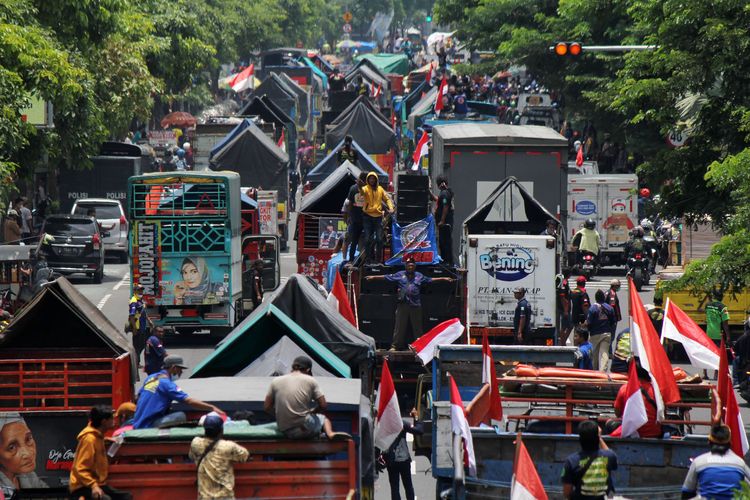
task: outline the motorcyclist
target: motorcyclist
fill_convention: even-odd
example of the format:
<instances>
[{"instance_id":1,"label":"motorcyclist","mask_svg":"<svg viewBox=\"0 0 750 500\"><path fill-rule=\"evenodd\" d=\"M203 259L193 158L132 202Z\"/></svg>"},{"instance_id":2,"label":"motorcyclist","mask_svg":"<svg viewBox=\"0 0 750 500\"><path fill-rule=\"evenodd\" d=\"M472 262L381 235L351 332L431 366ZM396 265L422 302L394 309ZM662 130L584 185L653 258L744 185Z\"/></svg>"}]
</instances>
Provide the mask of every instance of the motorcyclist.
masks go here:
<instances>
[{"instance_id":1,"label":"motorcyclist","mask_svg":"<svg viewBox=\"0 0 750 500\"><path fill-rule=\"evenodd\" d=\"M650 270L651 274L654 274L656 265L659 244L657 235L656 234L652 222L648 219L644 218L641 222L640 226L643 230L643 240L645 244L645 248L650 260Z\"/></svg>"},{"instance_id":2,"label":"motorcyclist","mask_svg":"<svg viewBox=\"0 0 750 500\"><path fill-rule=\"evenodd\" d=\"M646 245L643 239L644 235L644 229L640 226L636 226L632 231L629 239L624 246L624 250L626 259L630 258L637 252L645 254Z\"/></svg>"},{"instance_id":3,"label":"motorcyclist","mask_svg":"<svg viewBox=\"0 0 750 500\"><path fill-rule=\"evenodd\" d=\"M598 259L599 253L601 246L601 238L599 234L596 230L596 222L590 218L584 222L584 227L575 234L572 241L572 246L581 256L584 252L588 252L594 255L594 257ZM579 257L579 263L581 262L580 255Z\"/></svg>"}]
</instances>

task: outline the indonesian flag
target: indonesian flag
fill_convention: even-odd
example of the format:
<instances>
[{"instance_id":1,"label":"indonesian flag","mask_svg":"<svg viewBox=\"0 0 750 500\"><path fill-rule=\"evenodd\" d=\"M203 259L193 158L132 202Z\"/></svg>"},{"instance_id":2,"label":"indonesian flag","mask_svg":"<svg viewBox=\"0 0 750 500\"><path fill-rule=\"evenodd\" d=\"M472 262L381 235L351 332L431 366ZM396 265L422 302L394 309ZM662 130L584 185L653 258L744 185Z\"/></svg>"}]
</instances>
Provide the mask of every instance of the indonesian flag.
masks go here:
<instances>
[{"instance_id":1,"label":"indonesian flag","mask_svg":"<svg viewBox=\"0 0 750 500\"><path fill-rule=\"evenodd\" d=\"M229 82L229 86L231 87L233 91L239 93L245 90L252 89L254 85L254 64L250 64L248 67L238 74Z\"/></svg>"},{"instance_id":2,"label":"indonesian flag","mask_svg":"<svg viewBox=\"0 0 750 500\"><path fill-rule=\"evenodd\" d=\"M540 478L532 460L521 438L520 432L517 438L516 454L514 464L510 497L511 500L545 500L548 498Z\"/></svg>"},{"instance_id":3,"label":"indonesian flag","mask_svg":"<svg viewBox=\"0 0 750 500\"><path fill-rule=\"evenodd\" d=\"M682 344L689 358L692 365L698 368L719 370L720 356L719 349L701 328L680 308L668 299L666 305L662 330L662 338L667 338Z\"/></svg>"},{"instance_id":4,"label":"indonesian flag","mask_svg":"<svg viewBox=\"0 0 750 500\"><path fill-rule=\"evenodd\" d=\"M487 415L492 426L500 426L502 422L503 411L502 410L502 404L499 390L494 361L486 332L483 337L482 350L482 384L489 384L490 388L490 406Z\"/></svg>"},{"instance_id":5,"label":"indonesian flag","mask_svg":"<svg viewBox=\"0 0 750 500\"><path fill-rule=\"evenodd\" d=\"M330 293L328 294L327 301L348 321L356 328L358 328L357 322L349 301L345 286L342 280L339 271L335 273L334 283Z\"/></svg>"},{"instance_id":6,"label":"indonesian flag","mask_svg":"<svg viewBox=\"0 0 750 500\"><path fill-rule=\"evenodd\" d=\"M640 382L638 378L635 360L631 358L629 365L628 381L626 387L626 392L627 398L623 412L619 436L627 438L630 437L639 437L638 433L638 429L648 421L644 398L641 389Z\"/></svg>"},{"instance_id":7,"label":"indonesian flag","mask_svg":"<svg viewBox=\"0 0 750 500\"><path fill-rule=\"evenodd\" d=\"M639 356L641 367L648 371L653 385L655 400L657 404L657 420L662 421L665 417L665 405L679 401L680 396L670 361L648 316L631 278L629 278L631 348L634 356Z\"/></svg>"},{"instance_id":8,"label":"indonesian flag","mask_svg":"<svg viewBox=\"0 0 750 500\"><path fill-rule=\"evenodd\" d=\"M412 157L413 161L412 171L416 171L420 170L421 163L421 159L428 154L429 149L428 145L429 141L429 135L424 131L423 131L415 150Z\"/></svg>"},{"instance_id":9,"label":"indonesian flag","mask_svg":"<svg viewBox=\"0 0 750 500\"><path fill-rule=\"evenodd\" d=\"M473 445L473 441L469 424L465 412L462 400L458 389L454 379L450 376L451 391L450 395L451 409L451 425L453 434L460 436L462 438L464 446L464 465L468 467L470 475L476 477L476 462Z\"/></svg>"},{"instance_id":10,"label":"indonesian flag","mask_svg":"<svg viewBox=\"0 0 750 500\"><path fill-rule=\"evenodd\" d=\"M410 348L416 353L425 366L434 358L435 347L441 344L451 344L463 334L464 327L458 318L453 318L445 321L437 325L428 332L417 339L414 343L410 344Z\"/></svg>"},{"instance_id":11,"label":"indonesian flag","mask_svg":"<svg viewBox=\"0 0 750 500\"><path fill-rule=\"evenodd\" d=\"M576 156L576 159L575 163L577 167L582 167L584 162L583 150L583 146L579 146Z\"/></svg>"},{"instance_id":12,"label":"indonesian flag","mask_svg":"<svg viewBox=\"0 0 750 500\"><path fill-rule=\"evenodd\" d=\"M438 90L434 107L435 112L437 113L443 110L443 97L447 92L447 81L444 75L441 81Z\"/></svg>"},{"instance_id":13,"label":"indonesian flag","mask_svg":"<svg viewBox=\"0 0 750 500\"><path fill-rule=\"evenodd\" d=\"M383 359L383 364L380 383L376 399L377 414L374 425L374 445L382 451L388 450L395 440L403 430L403 423L396 393L392 377L389 369L387 360Z\"/></svg>"},{"instance_id":14,"label":"indonesian flag","mask_svg":"<svg viewBox=\"0 0 750 500\"><path fill-rule=\"evenodd\" d=\"M720 364L718 374L718 392L722 407L722 418L724 422L731 430L731 448L734 453L743 458L750 447L748 441L743 421L741 416L736 398L735 392L732 386L726 349L723 338L719 347L720 353Z\"/></svg>"},{"instance_id":15,"label":"indonesian flag","mask_svg":"<svg viewBox=\"0 0 750 500\"><path fill-rule=\"evenodd\" d=\"M372 90L372 97L375 98L379 97L382 93L382 88L380 83L377 87Z\"/></svg>"},{"instance_id":16,"label":"indonesian flag","mask_svg":"<svg viewBox=\"0 0 750 500\"><path fill-rule=\"evenodd\" d=\"M285 152L286 152L285 134L285 130L283 129L280 137L278 141L277 142L277 146Z\"/></svg>"}]
</instances>

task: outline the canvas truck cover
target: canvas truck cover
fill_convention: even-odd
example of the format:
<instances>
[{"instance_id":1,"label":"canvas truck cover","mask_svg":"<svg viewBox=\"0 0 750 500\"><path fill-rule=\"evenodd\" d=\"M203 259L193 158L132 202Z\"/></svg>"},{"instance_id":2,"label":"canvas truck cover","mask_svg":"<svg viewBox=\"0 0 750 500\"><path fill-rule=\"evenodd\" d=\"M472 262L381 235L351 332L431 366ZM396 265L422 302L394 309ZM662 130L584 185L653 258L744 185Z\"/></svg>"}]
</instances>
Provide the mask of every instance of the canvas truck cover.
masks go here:
<instances>
[{"instance_id":1,"label":"canvas truck cover","mask_svg":"<svg viewBox=\"0 0 750 500\"><path fill-rule=\"evenodd\" d=\"M306 176L306 181L316 184L321 183L339 167L337 156L339 149L343 146L344 142L343 140L332 149L330 153L313 168ZM357 167L364 171L377 173L381 183L388 183L388 174L380 168L380 166L365 151L356 141L352 141L352 146L359 154L359 159Z\"/></svg>"},{"instance_id":2,"label":"canvas truck cover","mask_svg":"<svg viewBox=\"0 0 750 500\"><path fill-rule=\"evenodd\" d=\"M432 136L433 146L430 173L434 186L438 176L445 176L454 194L454 225L453 229L454 251L458 255L458 243L461 239L462 223L473 210L483 202L502 180L512 176L551 214L558 214L564 227L566 222L567 174L564 162L567 158L568 141L554 130L539 126L518 126L495 124L480 124L462 123L434 126Z\"/></svg>"},{"instance_id":3,"label":"canvas truck cover","mask_svg":"<svg viewBox=\"0 0 750 500\"><path fill-rule=\"evenodd\" d=\"M366 103L360 97L331 124L326 127L325 140L326 144L337 144L344 140L346 135L350 135L368 154L384 154L389 152L395 143L395 134L391 126L383 116Z\"/></svg>"}]
</instances>

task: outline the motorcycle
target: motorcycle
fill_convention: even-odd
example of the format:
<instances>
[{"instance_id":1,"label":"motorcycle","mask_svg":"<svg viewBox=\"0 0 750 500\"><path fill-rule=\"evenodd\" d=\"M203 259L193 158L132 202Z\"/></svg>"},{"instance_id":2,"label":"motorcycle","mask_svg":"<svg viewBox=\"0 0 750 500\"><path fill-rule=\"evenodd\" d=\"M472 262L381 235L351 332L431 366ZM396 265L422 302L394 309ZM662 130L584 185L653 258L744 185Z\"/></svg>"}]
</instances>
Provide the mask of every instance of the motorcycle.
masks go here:
<instances>
[{"instance_id":1,"label":"motorcycle","mask_svg":"<svg viewBox=\"0 0 750 500\"><path fill-rule=\"evenodd\" d=\"M642 290L643 285L649 283L650 277L650 263L647 254L643 251L637 250L628 258L627 265L628 269L627 276L631 277L638 293Z\"/></svg>"},{"instance_id":2,"label":"motorcycle","mask_svg":"<svg viewBox=\"0 0 750 500\"><path fill-rule=\"evenodd\" d=\"M579 264L580 274L584 276L588 281L595 275L599 272L600 268L598 258L594 253L586 251L581 251L579 255Z\"/></svg>"}]
</instances>

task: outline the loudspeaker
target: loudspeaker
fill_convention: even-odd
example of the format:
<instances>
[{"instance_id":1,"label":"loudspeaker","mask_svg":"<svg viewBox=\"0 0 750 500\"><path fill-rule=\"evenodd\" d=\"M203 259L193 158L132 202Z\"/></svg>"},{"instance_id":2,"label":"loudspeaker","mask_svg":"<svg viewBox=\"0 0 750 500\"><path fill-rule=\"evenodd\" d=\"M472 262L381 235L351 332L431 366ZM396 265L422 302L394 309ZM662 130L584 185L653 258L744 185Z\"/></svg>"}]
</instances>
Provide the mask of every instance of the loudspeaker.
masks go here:
<instances>
[{"instance_id":1,"label":"loudspeaker","mask_svg":"<svg viewBox=\"0 0 750 500\"><path fill-rule=\"evenodd\" d=\"M399 203L396 208L396 218L399 225L404 226L426 218L429 212L426 204L421 206L417 205L406 205L402 203Z\"/></svg>"},{"instance_id":2,"label":"loudspeaker","mask_svg":"<svg viewBox=\"0 0 750 500\"><path fill-rule=\"evenodd\" d=\"M397 188L399 191L403 189L410 190L428 192L429 190L429 177L425 175L399 174L397 180Z\"/></svg>"}]
</instances>

